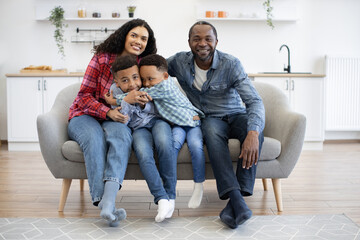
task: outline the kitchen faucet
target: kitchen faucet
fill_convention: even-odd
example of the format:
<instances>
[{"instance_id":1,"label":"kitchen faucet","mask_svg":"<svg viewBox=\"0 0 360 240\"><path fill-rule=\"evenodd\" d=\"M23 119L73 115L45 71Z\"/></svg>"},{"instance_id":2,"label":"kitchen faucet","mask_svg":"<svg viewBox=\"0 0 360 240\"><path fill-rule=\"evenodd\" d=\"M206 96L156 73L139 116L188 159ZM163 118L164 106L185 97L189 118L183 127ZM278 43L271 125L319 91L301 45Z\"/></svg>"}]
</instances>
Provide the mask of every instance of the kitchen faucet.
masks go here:
<instances>
[{"instance_id":1,"label":"kitchen faucet","mask_svg":"<svg viewBox=\"0 0 360 240\"><path fill-rule=\"evenodd\" d=\"M288 52L288 65L286 69L284 66L284 71L287 71L289 73L291 72L290 61L290 51L288 46L284 44L280 47L279 52L280 52L283 47L286 47Z\"/></svg>"}]
</instances>

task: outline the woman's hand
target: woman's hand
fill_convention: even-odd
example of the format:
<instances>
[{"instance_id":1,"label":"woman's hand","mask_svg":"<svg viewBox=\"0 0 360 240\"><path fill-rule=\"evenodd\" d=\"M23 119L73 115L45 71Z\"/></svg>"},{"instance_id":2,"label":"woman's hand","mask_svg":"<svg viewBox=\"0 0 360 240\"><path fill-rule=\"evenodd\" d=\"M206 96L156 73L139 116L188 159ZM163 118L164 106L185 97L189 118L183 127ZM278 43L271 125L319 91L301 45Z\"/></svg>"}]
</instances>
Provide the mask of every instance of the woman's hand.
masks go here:
<instances>
[{"instance_id":1,"label":"woman's hand","mask_svg":"<svg viewBox=\"0 0 360 240\"><path fill-rule=\"evenodd\" d=\"M112 120L117 122L126 123L128 122L128 117L129 119L128 115L124 115L119 112L120 109L121 111L121 107L117 107L117 108L109 110L107 113L107 116L112 119Z\"/></svg>"},{"instance_id":2,"label":"woman's hand","mask_svg":"<svg viewBox=\"0 0 360 240\"><path fill-rule=\"evenodd\" d=\"M148 93L140 91L137 91L133 90L135 91L130 91L126 97L123 100L130 104L133 104L138 103L142 105L146 104L147 102L152 101L152 99L150 95Z\"/></svg>"},{"instance_id":3,"label":"woman's hand","mask_svg":"<svg viewBox=\"0 0 360 240\"><path fill-rule=\"evenodd\" d=\"M112 93L106 93L104 96L105 101L109 104L112 105L117 105L116 100L113 96L113 91L110 92Z\"/></svg>"}]
</instances>

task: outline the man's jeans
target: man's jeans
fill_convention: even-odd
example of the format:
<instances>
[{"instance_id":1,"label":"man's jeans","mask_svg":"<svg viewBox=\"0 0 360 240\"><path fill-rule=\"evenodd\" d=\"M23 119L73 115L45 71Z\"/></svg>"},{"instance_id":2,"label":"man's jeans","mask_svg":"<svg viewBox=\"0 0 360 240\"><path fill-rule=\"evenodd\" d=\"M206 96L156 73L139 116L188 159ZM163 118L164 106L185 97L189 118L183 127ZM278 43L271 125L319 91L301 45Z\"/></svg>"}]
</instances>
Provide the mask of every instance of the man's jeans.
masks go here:
<instances>
[{"instance_id":1,"label":"man's jeans","mask_svg":"<svg viewBox=\"0 0 360 240\"><path fill-rule=\"evenodd\" d=\"M134 140L133 145L140 167L142 173L148 185L150 191L154 197L154 202L156 203L161 199L175 199L176 195L176 189L177 173L176 168L177 166L176 159L173 148L173 142L171 128L169 124L163 120L157 119L153 127L149 128L145 127L137 129L133 132L133 138ZM154 144L157 153L159 166L159 170L157 169L154 157Z\"/></svg>"},{"instance_id":2,"label":"man's jeans","mask_svg":"<svg viewBox=\"0 0 360 240\"><path fill-rule=\"evenodd\" d=\"M242 159L238 159L236 173L234 173L232 162L228 146L228 139L233 138L238 139L242 145L247 135L247 125L248 119L247 114L236 114L220 118L207 117L202 120L202 129L210 160L217 184L217 188L220 199L228 199L229 192L238 188L244 196L248 196L252 195L254 186L257 166L255 165L248 169L242 167ZM264 139L262 131L259 135L259 155L260 155L262 144Z\"/></svg>"},{"instance_id":3,"label":"man's jeans","mask_svg":"<svg viewBox=\"0 0 360 240\"><path fill-rule=\"evenodd\" d=\"M187 143L191 156L193 172L193 178L195 183L200 183L205 181L205 155L203 149L203 138L202 133L200 127L189 127L173 126L172 131L174 142L175 155L177 157L180 150L186 139Z\"/></svg>"},{"instance_id":4,"label":"man's jeans","mask_svg":"<svg viewBox=\"0 0 360 240\"><path fill-rule=\"evenodd\" d=\"M101 123L89 115L82 115L71 119L68 126L68 134L70 138L78 143L84 154L86 168L91 197L94 205L97 206L103 195L104 189L104 181L109 180L117 182L121 185L123 181L131 151L132 136L131 131L127 126L121 123L112 121L105 121Z\"/></svg>"}]
</instances>

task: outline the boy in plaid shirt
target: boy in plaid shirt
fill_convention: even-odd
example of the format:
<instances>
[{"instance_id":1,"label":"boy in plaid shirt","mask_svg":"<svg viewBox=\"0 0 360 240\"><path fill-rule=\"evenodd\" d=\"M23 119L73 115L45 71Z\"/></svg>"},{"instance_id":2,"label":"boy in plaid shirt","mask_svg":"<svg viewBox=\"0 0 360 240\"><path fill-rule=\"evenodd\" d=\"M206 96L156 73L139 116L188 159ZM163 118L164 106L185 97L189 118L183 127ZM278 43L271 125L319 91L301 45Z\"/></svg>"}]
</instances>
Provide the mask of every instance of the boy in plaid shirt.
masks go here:
<instances>
[{"instance_id":1,"label":"boy in plaid shirt","mask_svg":"<svg viewBox=\"0 0 360 240\"><path fill-rule=\"evenodd\" d=\"M172 132L173 132L175 153L176 158L186 138L192 158L194 177L194 191L188 205L192 208L198 207L201 202L203 191L203 183L205 179L205 158L203 150L203 140L200 125L200 117L204 116L202 112L193 106L187 98L175 84L174 79L170 77L167 72L167 62L162 56L154 54L142 59L139 64L140 68L140 74L142 78L144 88L140 89L141 96L150 95L149 97L154 100L155 109L158 114L173 125ZM115 95L117 105L122 105L127 94ZM174 199L170 199L171 206L174 206ZM114 100L109 104L115 104ZM175 178L176 176L176 165L175 167ZM149 185L150 191L151 186ZM136 132L135 130L133 136ZM134 143L135 145L135 136Z\"/></svg>"}]
</instances>

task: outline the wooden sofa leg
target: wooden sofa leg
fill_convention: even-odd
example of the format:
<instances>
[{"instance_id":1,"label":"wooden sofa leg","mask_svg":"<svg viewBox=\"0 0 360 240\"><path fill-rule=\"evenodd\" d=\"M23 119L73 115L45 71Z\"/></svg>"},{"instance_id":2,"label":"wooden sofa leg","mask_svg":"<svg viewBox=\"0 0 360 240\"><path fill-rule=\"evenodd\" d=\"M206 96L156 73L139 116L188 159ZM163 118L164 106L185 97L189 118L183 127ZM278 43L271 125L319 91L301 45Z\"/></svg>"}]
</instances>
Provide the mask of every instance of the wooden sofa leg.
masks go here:
<instances>
[{"instance_id":1,"label":"wooden sofa leg","mask_svg":"<svg viewBox=\"0 0 360 240\"><path fill-rule=\"evenodd\" d=\"M272 181L274 192L276 202L278 211L281 212L283 211L282 196L281 183L280 179L276 178L274 179L272 179Z\"/></svg>"},{"instance_id":2,"label":"wooden sofa leg","mask_svg":"<svg viewBox=\"0 0 360 240\"><path fill-rule=\"evenodd\" d=\"M80 191L84 191L84 179L80 179Z\"/></svg>"},{"instance_id":3,"label":"wooden sofa leg","mask_svg":"<svg viewBox=\"0 0 360 240\"><path fill-rule=\"evenodd\" d=\"M267 180L268 179L264 178L262 180L264 191L267 191L268 189Z\"/></svg>"},{"instance_id":4,"label":"wooden sofa leg","mask_svg":"<svg viewBox=\"0 0 360 240\"><path fill-rule=\"evenodd\" d=\"M58 210L59 212L63 212L64 208L67 198L69 191L71 185L72 179L63 179L61 195L60 196L60 200Z\"/></svg>"}]
</instances>

